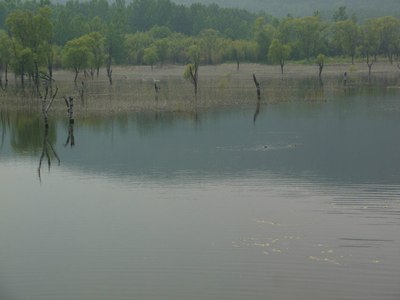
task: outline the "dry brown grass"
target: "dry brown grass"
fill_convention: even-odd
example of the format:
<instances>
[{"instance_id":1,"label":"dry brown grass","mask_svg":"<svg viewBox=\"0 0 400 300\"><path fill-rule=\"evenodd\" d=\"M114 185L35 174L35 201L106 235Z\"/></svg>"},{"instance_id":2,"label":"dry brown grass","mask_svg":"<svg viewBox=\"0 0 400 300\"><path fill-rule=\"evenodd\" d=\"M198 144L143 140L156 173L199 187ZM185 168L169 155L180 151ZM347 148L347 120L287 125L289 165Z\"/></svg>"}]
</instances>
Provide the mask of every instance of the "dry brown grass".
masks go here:
<instances>
[{"instance_id":1,"label":"dry brown grass","mask_svg":"<svg viewBox=\"0 0 400 300\"><path fill-rule=\"evenodd\" d=\"M65 113L66 109L63 98L67 96L73 96L75 100L75 115L102 114L109 114L133 111L181 111L188 112L223 106L254 104L257 100L252 74L256 74L262 88L262 96L261 100L268 103L293 100L324 101L331 95L337 93L343 93L342 73L347 72L349 77L347 88L357 88L370 85L399 87L400 70L396 66L385 63L374 63L372 76L368 79L368 69L366 64L359 63L354 65L346 64L326 65L322 73L323 85L318 79L318 67L313 65L302 65L290 64L285 66L283 77L278 66L254 64L242 64L238 73L234 64L226 64L215 66L201 66L199 73L199 95L195 98L191 83L183 79L184 66L164 66L156 67L152 70L147 66L116 66L113 70L113 85L109 85L105 70L101 70L99 78L91 79L80 76L76 86L73 82L73 73L66 71L56 71L54 75L59 91L53 106L51 110L53 114ZM40 111L40 104L38 100L27 92L16 92L15 84L11 82L7 92L0 92L0 108L16 110L35 110ZM160 93L156 93L154 87L154 80L159 81ZM83 89L83 98L80 94Z\"/></svg>"}]
</instances>

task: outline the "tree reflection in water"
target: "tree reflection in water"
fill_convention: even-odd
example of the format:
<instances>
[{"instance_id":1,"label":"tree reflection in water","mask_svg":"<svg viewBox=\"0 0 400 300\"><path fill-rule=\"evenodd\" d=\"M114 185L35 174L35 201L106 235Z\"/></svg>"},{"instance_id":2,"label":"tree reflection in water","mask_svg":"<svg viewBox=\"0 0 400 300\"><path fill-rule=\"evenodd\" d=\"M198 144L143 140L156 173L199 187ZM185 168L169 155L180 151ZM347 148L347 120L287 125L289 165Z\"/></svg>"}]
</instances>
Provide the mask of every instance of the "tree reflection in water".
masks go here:
<instances>
[{"instance_id":1,"label":"tree reflection in water","mask_svg":"<svg viewBox=\"0 0 400 300\"><path fill-rule=\"evenodd\" d=\"M57 160L59 166L60 164L60 160L48 137L49 137L49 128L47 124L45 124L45 128L43 142L42 151L39 162L38 170L38 174L40 181L41 179L41 170L42 162L45 156L46 156L48 166L48 170L50 171L51 165L51 159L53 155Z\"/></svg>"}]
</instances>

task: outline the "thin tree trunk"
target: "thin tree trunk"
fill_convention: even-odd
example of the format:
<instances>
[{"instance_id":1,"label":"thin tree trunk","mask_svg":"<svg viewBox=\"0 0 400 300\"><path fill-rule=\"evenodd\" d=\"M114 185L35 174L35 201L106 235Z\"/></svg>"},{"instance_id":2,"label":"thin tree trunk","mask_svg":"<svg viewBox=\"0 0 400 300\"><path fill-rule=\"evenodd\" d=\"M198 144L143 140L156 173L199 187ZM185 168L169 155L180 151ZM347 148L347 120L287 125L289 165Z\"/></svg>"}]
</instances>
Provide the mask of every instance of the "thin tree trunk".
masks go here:
<instances>
[{"instance_id":1,"label":"thin tree trunk","mask_svg":"<svg viewBox=\"0 0 400 300\"><path fill-rule=\"evenodd\" d=\"M319 79L321 79L322 75L323 67L325 66L323 64L319 64Z\"/></svg>"}]
</instances>

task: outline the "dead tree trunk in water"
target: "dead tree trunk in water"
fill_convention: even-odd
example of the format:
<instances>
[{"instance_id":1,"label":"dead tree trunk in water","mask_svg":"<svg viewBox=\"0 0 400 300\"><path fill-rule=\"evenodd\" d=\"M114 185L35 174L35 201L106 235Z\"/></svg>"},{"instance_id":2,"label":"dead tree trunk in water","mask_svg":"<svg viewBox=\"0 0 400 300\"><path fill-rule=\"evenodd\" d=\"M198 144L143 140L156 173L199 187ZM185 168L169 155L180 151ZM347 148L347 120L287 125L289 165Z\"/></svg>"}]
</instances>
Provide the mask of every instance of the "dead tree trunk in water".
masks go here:
<instances>
[{"instance_id":1,"label":"dead tree trunk in water","mask_svg":"<svg viewBox=\"0 0 400 300\"><path fill-rule=\"evenodd\" d=\"M255 124L257 118L260 111L261 95L261 91L260 84L257 80L255 74L253 74L253 80L255 84L257 92L257 101L256 110L253 117L253 123Z\"/></svg>"},{"instance_id":2,"label":"dead tree trunk in water","mask_svg":"<svg viewBox=\"0 0 400 300\"><path fill-rule=\"evenodd\" d=\"M68 132L68 136L65 145L64 143L65 148L69 143L71 147L71 148L75 145L74 134L74 123L73 104L73 97L69 97L68 100L65 96L64 99L66 104L69 120Z\"/></svg>"},{"instance_id":3,"label":"dead tree trunk in water","mask_svg":"<svg viewBox=\"0 0 400 300\"><path fill-rule=\"evenodd\" d=\"M68 100L65 96L64 98L67 108L68 115L69 119L69 123L74 123L73 106L73 99L74 101L73 97L69 97Z\"/></svg>"},{"instance_id":4,"label":"dead tree trunk in water","mask_svg":"<svg viewBox=\"0 0 400 300\"><path fill-rule=\"evenodd\" d=\"M259 99L261 96L261 90L260 85L256 78L255 74L253 74L253 80L255 84L257 91L257 95Z\"/></svg>"}]
</instances>

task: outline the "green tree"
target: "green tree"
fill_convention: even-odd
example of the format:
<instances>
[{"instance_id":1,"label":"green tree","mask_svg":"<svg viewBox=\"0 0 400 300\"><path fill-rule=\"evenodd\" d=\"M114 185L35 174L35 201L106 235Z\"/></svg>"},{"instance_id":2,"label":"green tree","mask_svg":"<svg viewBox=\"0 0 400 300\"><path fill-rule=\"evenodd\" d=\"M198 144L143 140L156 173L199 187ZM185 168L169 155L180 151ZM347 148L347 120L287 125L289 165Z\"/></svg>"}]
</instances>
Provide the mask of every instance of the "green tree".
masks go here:
<instances>
[{"instance_id":1,"label":"green tree","mask_svg":"<svg viewBox=\"0 0 400 300\"><path fill-rule=\"evenodd\" d=\"M347 19L349 20L340 21L336 22L334 28L334 40L337 46L346 54L350 56L352 60L352 64L354 64L354 60L356 53L357 48L360 44L361 40L361 33L360 28L353 20Z\"/></svg>"},{"instance_id":2,"label":"green tree","mask_svg":"<svg viewBox=\"0 0 400 300\"><path fill-rule=\"evenodd\" d=\"M14 63L16 74L20 75L22 86L24 82L23 78L27 71L34 78L37 89L39 85L39 69L42 64L49 68L52 64L48 64L46 59L48 54L52 47L53 27L51 20L51 10L47 6L39 9L37 13L29 12L31 11L18 10L10 14L7 18L6 22L12 37L15 63ZM34 68L29 64L33 63L33 67ZM52 72L50 69L50 75ZM27 65L22 65L26 63Z\"/></svg>"},{"instance_id":3,"label":"green tree","mask_svg":"<svg viewBox=\"0 0 400 300\"><path fill-rule=\"evenodd\" d=\"M156 52L157 58L156 62L157 61L161 62L162 64L166 62L170 59L169 55L171 43L169 38L165 37L167 38L163 38L155 40L152 44Z\"/></svg>"},{"instance_id":4,"label":"green tree","mask_svg":"<svg viewBox=\"0 0 400 300\"><path fill-rule=\"evenodd\" d=\"M125 35L124 44L124 48L126 52L128 62L134 64L143 64L144 49L148 48L151 44L152 40L149 34L147 33L142 32L138 32L134 34L129 34Z\"/></svg>"},{"instance_id":5,"label":"green tree","mask_svg":"<svg viewBox=\"0 0 400 300\"><path fill-rule=\"evenodd\" d=\"M286 61L289 57L290 56L291 48L289 45L283 44L277 39L274 39L272 42L268 52L268 56L269 60L273 63L277 63L280 65L281 69L281 73L283 76L283 71Z\"/></svg>"},{"instance_id":6,"label":"green tree","mask_svg":"<svg viewBox=\"0 0 400 300\"><path fill-rule=\"evenodd\" d=\"M267 53L272 41L272 40L276 33L276 29L271 25L266 23L266 19L264 17L260 17L255 20L254 27L253 32L254 30L254 39L256 42L258 46L258 59L261 60L265 60L265 53Z\"/></svg>"},{"instance_id":7,"label":"green tree","mask_svg":"<svg viewBox=\"0 0 400 300\"><path fill-rule=\"evenodd\" d=\"M379 29L380 43L380 49L381 53L387 57L392 64L393 62L393 56L396 52L397 46L399 42L400 36L400 19L393 17L388 16L386 17L376 19L377 25Z\"/></svg>"},{"instance_id":8,"label":"green tree","mask_svg":"<svg viewBox=\"0 0 400 300\"><path fill-rule=\"evenodd\" d=\"M220 36L219 32L213 29L206 29L201 32L199 36L199 42L201 49L202 54L204 55L204 59L207 64L212 64L214 63L218 45L218 40Z\"/></svg>"},{"instance_id":9,"label":"green tree","mask_svg":"<svg viewBox=\"0 0 400 300\"><path fill-rule=\"evenodd\" d=\"M92 56L91 54L89 65L89 66L93 75L93 70L96 70L96 75L98 78L100 68L104 65L105 59L106 57L104 49L105 43L105 39L103 35L101 33L97 32L93 32L88 34L88 46L90 49Z\"/></svg>"},{"instance_id":10,"label":"green tree","mask_svg":"<svg viewBox=\"0 0 400 300\"><path fill-rule=\"evenodd\" d=\"M72 69L75 73L74 82L76 82L78 75L81 70L90 66L90 62L93 58L93 54L90 45L92 40L89 35L85 35L67 42L63 50L63 63L64 67Z\"/></svg>"},{"instance_id":11,"label":"green tree","mask_svg":"<svg viewBox=\"0 0 400 300\"><path fill-rule=\"evenodd\" d=\"M369 76L371 75L371 71L374 60L371 58L376 58L379 52L379 28L377 22L374 20L367 20L363 25L361 29L362 44L361 47L362 54L366 57L366 61L369 71Z\"/></svg>"},{"instance_id":12,"label":"green tree","mask_svg":"<svg viewBox=\"0 0 400 300\"><path fill-rule=\"evenodd\" d=\"M247 47L246 41L240 40L236 40L231 42L231 48L232 56L236 63L237 67L237 71L239 71L240 66L240 62L245 58L246 52L246 45Z\"/></svg>"},{"instance_id":13,"label":"green tree","mask_svg":"<svg viewBox=\"0 0 400 300\"><path fill-rule=\"evenodd\" d=\"M319 15L315 16L311 16L295 19L294 22L296 37L293 47L297 53L297 58L305 58L308 60L316 56L320 52L323 47L323 41L322 34L325 28L325 27L321 20Z\"/></svg>"},{"instance_id":14,"label":"green tree","mask_svg":"<svg viewBox=\"0 0 400 300\"><path fill-rule=\"evenodd\" d=\"M341 6L334 12L333 17L334 22L343 21L347 20L348 18L348 16L346 10L347 9L346 6Z\"/></svg>"},{"instance_id":15,"label":"green tree","mask_svg":"<svg viewBox=\"0 0 400 300\"><path fill-rule=\"evenodd\" d=\"M144 53L143 57L144 63L150 65L152 70L154 65L159 59L157 52L157 48L156 50L155 46L151 46L151 47L144 49Z\"/></svg>"},{"instance_id":16,"label":"green tree","mask_svg":"<svg viewBox=\"0 0 400 300\"><path fill-rule=\"evenodd\" d=\"M188 59L186 53L186 49L187 49L191 46L193 42L191 38L182 34L178 33L177 33L168 38L170 42L169 45L169 55L171 62L184 64L185 63L186 63Z\"/></svg>"},{"instance_id":17,"label":"green tree","mask_svg":"<svg viewBox=\"0 0 400 300\"><path fill-rule=\"evenodd\" d=\"M112 4L113 12L111 18L106 29L105 36L106 62L106 67L108 79L110 84L112 84L112 68L111 66L113 61L118 62L116 63L124 61L123 52L124 34L126 26L126 15L125 2L122 0L117 0Z\"/></svg>"},{"instance_id":18,"label":"green tree","mask_svg":"<svg viewBox=\"0 0 400 300\"><path fill-rule=\"evenodd\" d=\"M9 66L11 62L12 52L12 46L11 41L9 37L4 30L0 30L0 88L4 89L7 88L8 82L8 66ZM4 71L4 85L2 79L3 73Z\"/></svg>"}]
</instances>

